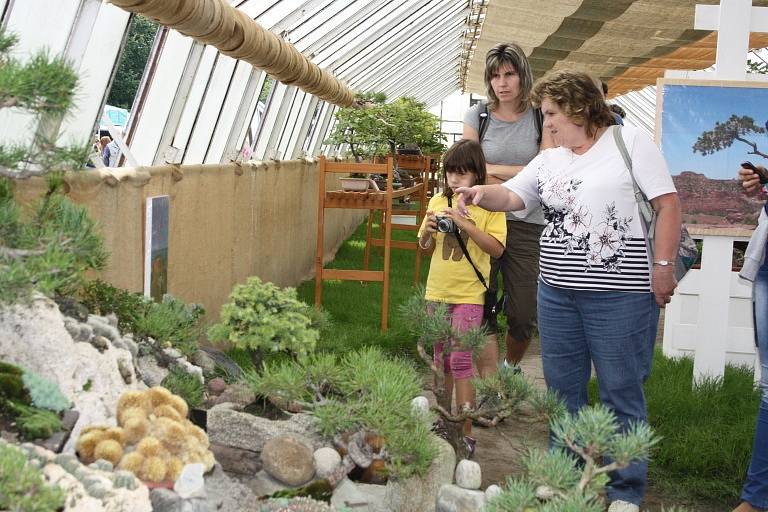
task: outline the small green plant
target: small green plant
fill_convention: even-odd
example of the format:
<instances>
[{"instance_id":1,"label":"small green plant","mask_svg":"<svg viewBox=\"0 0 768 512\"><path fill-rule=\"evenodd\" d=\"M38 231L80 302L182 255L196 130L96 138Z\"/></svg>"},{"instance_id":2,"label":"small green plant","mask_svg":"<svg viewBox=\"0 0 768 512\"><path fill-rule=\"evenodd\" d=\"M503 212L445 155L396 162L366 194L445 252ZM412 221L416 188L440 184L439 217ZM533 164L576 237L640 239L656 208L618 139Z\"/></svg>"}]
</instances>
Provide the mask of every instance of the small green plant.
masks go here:
<instances>
[{"instance_id":1,"label":"small green plant","mask_svg":"<svg viewBox=\"0 0 768 512\"><path fill-rule=\"evenodd\" d=\"M79 292L79 296L83 303L92 313L102 315L115 314L118 319L118 326L122 332L136 332L136 326L139 319L145 315L151 304L151 300L140 294L117 288L102 280L96 279L86 283Z\"/></svg>"},{"instance_id":2,"label":"small green plant","mask_svg":"<svg viewBox=\"0 0 768 512\"><path fill-rule=\"evenodd\" d=\"M202 334L201 320L205 313L204 308L198 304L186 304L182 301L170 295L165 294L161 303L151 303L145 313L136 320L134 334L141 339L151 337L162 344L168 343L189 358L197 351L199 344L199 339Z\"/></svg>"},{"instance_id":3,"label":"small green plant","mask_svg":"<svg viewBox=\"0 0 768 512\"><path fill-rule=\"evenodd\" d=\"M490 501L485 509L491 512L499 512L512 510L594 512L602 512L605 508L600 492L608 481L607 472L626 467L633 461L648 459L652 448L658 443L659 439L647 424L634 424L627 431L622 433L615 415L603 405L584 408L575 415L563 414L553 419L550 426L556 449L548 451L531 450L523 457L524 477L515 479L510 478L501 494ZM603 457L610 457L613 462L603 463Z\"/></svg>"},{"instance_id":4,"label":"small green plant","mask_svg":"<svg viewBox=\"0 0 768 512\"><path fill-rule=\"evenodd\" d=\"M410 401L421 392L421 378L415 368L405 360L387 356L377 348L370 347L351 352L340 358L329 354L312 355L303 360L287 360L266 364L262 373L250 372L247 377L257 395L266 397L284 410L294 410L298 407L317 416L320 432L329 438L342 434L362 431L375 433L383 439L388 457L386 464L391 474L398 477L424 474L437 453L435 440L423 419L412 415Z\"/></svg>"},{"instance_id":5,"label":"small green plant","mask_svg":"<svg viewBox=\"0 0 768 512\"><path fill-rule=\"evenodd\" d=\"M319 338L319 330L322 326L323 317L306 304L299 301L293 288L282 289L271 283L265 283L255 276L249 278L245 283L235 286L230 296L230 302L222 306L220 316L221 322L211 327L208 332L210 340L231 343L233 347L252 351L256 365L260 368L263 353L271 353L286 352L301 358L312 352Z\"/></svg>"},{"instance_id":6,"label":"small green plant","mask_svg":"<svg viewBox=\"0 0 768 512\"><path fill-rule=\"evenodd\" d=\"M65 501L65 494L60 488L46 484L40 471L28 464L25 454L19 449L0 439L0 510L12 512L55 512L63 509Z\"/></svg>"},{"instance_id":7,"label":"small green plant","mask_svg":"<svg viewBox=\"0 0 768 512\"><path fill-rule=\"evenodd\" d=\"M183 398L192 409L201 406L203 402L203 385L198 378L186 372L180 368L174 366L163 380L161 385L173 393Z\"/></svg>"},{"instance_id":8,"label":"small green plant","mask_svg":"<svg viewBox=\"0 0 768 512\"><path fill-rule=\"evenodd\" d=\"M62 422L57 414L49 410L33 407L18 403L12 402L8 402L10 409L16 416L16 426L22 438L28 440L48 438L63 428Z\"/></svg>"},{"instance_id":9,"label":"small green plant","mask_svg":"<svg viewBox=\"0 0 768 512\"><path fill-rule=\"evenodd\" d=\"M62 394L57 384L29 370L24 370L22 380L31 397L32 405L37 408L48 410L58 414L72 407L72 405L68 398Z\"/></svg>"}]
</instances>

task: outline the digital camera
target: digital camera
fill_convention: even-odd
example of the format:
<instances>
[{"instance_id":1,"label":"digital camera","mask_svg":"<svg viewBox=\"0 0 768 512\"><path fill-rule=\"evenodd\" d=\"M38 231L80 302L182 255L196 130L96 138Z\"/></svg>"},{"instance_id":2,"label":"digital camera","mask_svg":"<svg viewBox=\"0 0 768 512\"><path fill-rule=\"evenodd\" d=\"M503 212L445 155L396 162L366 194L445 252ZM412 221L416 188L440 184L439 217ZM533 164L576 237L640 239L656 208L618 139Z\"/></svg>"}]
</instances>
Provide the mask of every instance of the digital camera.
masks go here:
<instances>
[{"instance_id":1,"label":"digital camera","mask_svg":"<svg viewBox=\"0 0 768 512\"><path fill-rule=\"evenodd\" d=\"M456 225L452 218L445 216L436 216L436 228L438 232L445 233L456 233L457 229Z\"/></svg>"}]
</instances>

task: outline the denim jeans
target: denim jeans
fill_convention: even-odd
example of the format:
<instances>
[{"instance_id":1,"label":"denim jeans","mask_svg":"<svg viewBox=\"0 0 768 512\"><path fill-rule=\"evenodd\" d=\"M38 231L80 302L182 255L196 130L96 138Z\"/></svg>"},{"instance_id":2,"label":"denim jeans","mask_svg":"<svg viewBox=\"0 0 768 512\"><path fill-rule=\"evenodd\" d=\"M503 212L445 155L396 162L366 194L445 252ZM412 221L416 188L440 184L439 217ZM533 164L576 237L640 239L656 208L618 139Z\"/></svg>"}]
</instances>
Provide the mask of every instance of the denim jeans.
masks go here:
<instances>
[{"instance_id":1,"label":"denim jeans","mask_svg":"<svg viewBox=\"0 0 768 512\"><path fill-rule=\"evenodd\" d=\"M755 325L755 331L761 368L761 376L760 385L762 396L758 413L751 460L741 498L756 508L763 509L768 509L768 264L763 264L759 271L753 287L753 302Z\"/></svg>"},{"instance_id":2,"label":"denim jeans","mask_svg":"<svg viewBox=\"0 0 768 512\"><path fill-rule=\"evenodd\" d=\"M659 312L652 293L637 293L577 290L555 287L540 281L538 289L538 315L544 375L548 388L560 394L571 414L588 404L588 384L593 363L596 371L601 401L615 413L622 429L626 429L630 422L647 421L647 412L643 384L650 371L653 352L651 340L655 338ZM611 473L607 493L610 500L622 500L639 505L643 498L647 477L647 462L636 462L625 468Z\"/></svg>"}]
</instances>

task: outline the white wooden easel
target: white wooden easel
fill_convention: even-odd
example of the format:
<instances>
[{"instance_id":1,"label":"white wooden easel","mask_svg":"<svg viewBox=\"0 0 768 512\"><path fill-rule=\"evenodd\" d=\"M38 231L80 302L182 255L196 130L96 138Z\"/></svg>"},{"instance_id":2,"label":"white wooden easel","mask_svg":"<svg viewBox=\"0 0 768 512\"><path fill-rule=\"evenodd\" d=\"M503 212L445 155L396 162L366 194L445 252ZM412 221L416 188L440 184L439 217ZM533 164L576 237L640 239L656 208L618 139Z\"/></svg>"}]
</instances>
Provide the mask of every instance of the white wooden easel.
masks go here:
<instances>
[{"instance_id":1,"label":"white wooden easel","mask_svg":"<svg viewBox=\"0 0 768 512\"><path fill-rule=\"evenodd\" d=\"M663 348L666 356L694 355L694 383L708 377L722 377L727 362L752 365L755 369L755 380L759 379L760 365L755 363L754 330L751 307L751 284L730 270L734 242L748 240L748 233L732 233L727 230L710 229L699 232L691 227L692 235L703 240L701 269L691 270L681 283L665 313ZM753 7L751 0L721 0L720 5L696 5L694 28L718 31L716 63L714 71L691 71L667 70L665 77L720 81L766 80L765 76L746 73L746 59L749 49L749 36L751 32L768 32L768 7Z\"/></svg>"}]
</instances>

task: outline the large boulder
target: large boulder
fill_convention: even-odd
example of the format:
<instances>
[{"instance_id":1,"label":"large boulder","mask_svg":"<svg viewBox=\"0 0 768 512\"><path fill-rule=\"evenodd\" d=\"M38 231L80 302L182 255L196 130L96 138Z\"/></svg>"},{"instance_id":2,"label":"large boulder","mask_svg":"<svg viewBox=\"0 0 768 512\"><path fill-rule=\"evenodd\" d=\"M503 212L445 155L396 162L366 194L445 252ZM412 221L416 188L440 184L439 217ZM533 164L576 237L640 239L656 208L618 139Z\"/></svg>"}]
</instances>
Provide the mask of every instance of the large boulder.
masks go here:
<instances>
[{"instance_id":1,"label":"large boulder","mask_svg":"<svg viewBox=\"0 0 768 512\"><path fill-rule=\"evenodd\" d=\"M436 505L436 496L443 485L452 483L456 461L455 453L451 445L440 437L434 436L434 440L438 446L438 452L427 473L422 477L413 477L398 481L390 479L386 486L386 490L384 502L393 510L411 510L423 512L434 512Z\"/></svg>"},{"instance_id":2,"label":"large boulder","mask_svg":"<svg viewBox=\"0 0 768 512\"><path fill-rule=\"evenodd\" d=\"M235 404L226 403L215 406L208 411L207 418L207 430L210 442L221 445L234 447L261 453L265 443L275 437L285 434L297 434L309 440L313 451L325 445L316 428L316 419L310 415L302 414L295 414L286 420L273 420L234 410Z\"/></svg>"},{"instance_id":3,"label":"large boulder","mask_svg":"<svg viewBox=\"0 0 768 512\"><path fill-rule=\"evenodd\" d=\"M315 474L313 451L306 441L295 435L285 434L274 438L265 443L262 451L261 458L264 470L279 481L291 486L299 486L307 483Z\"/></svg>"},{"instance_id":4,"label":"large boulder","mask_svg":"<svg viewBox=\"0 0 768 512\"><path fill-rule=\"evenodd\" d=\"M96 423L114 423L115 408L119 396L126 391L139 387L133 369L132 356L129 350L117 348L111 343L102 353L86 340L77 343L65 326L65 319L54 302L38 295L29 305L15 305L0 309L0 359L27 368L57 383L63 394L69 397L80 416L63 451L74 451L74 445L83 426ZM123 376L127 371L129 379Z\"/></svg>"}]
</instances>

